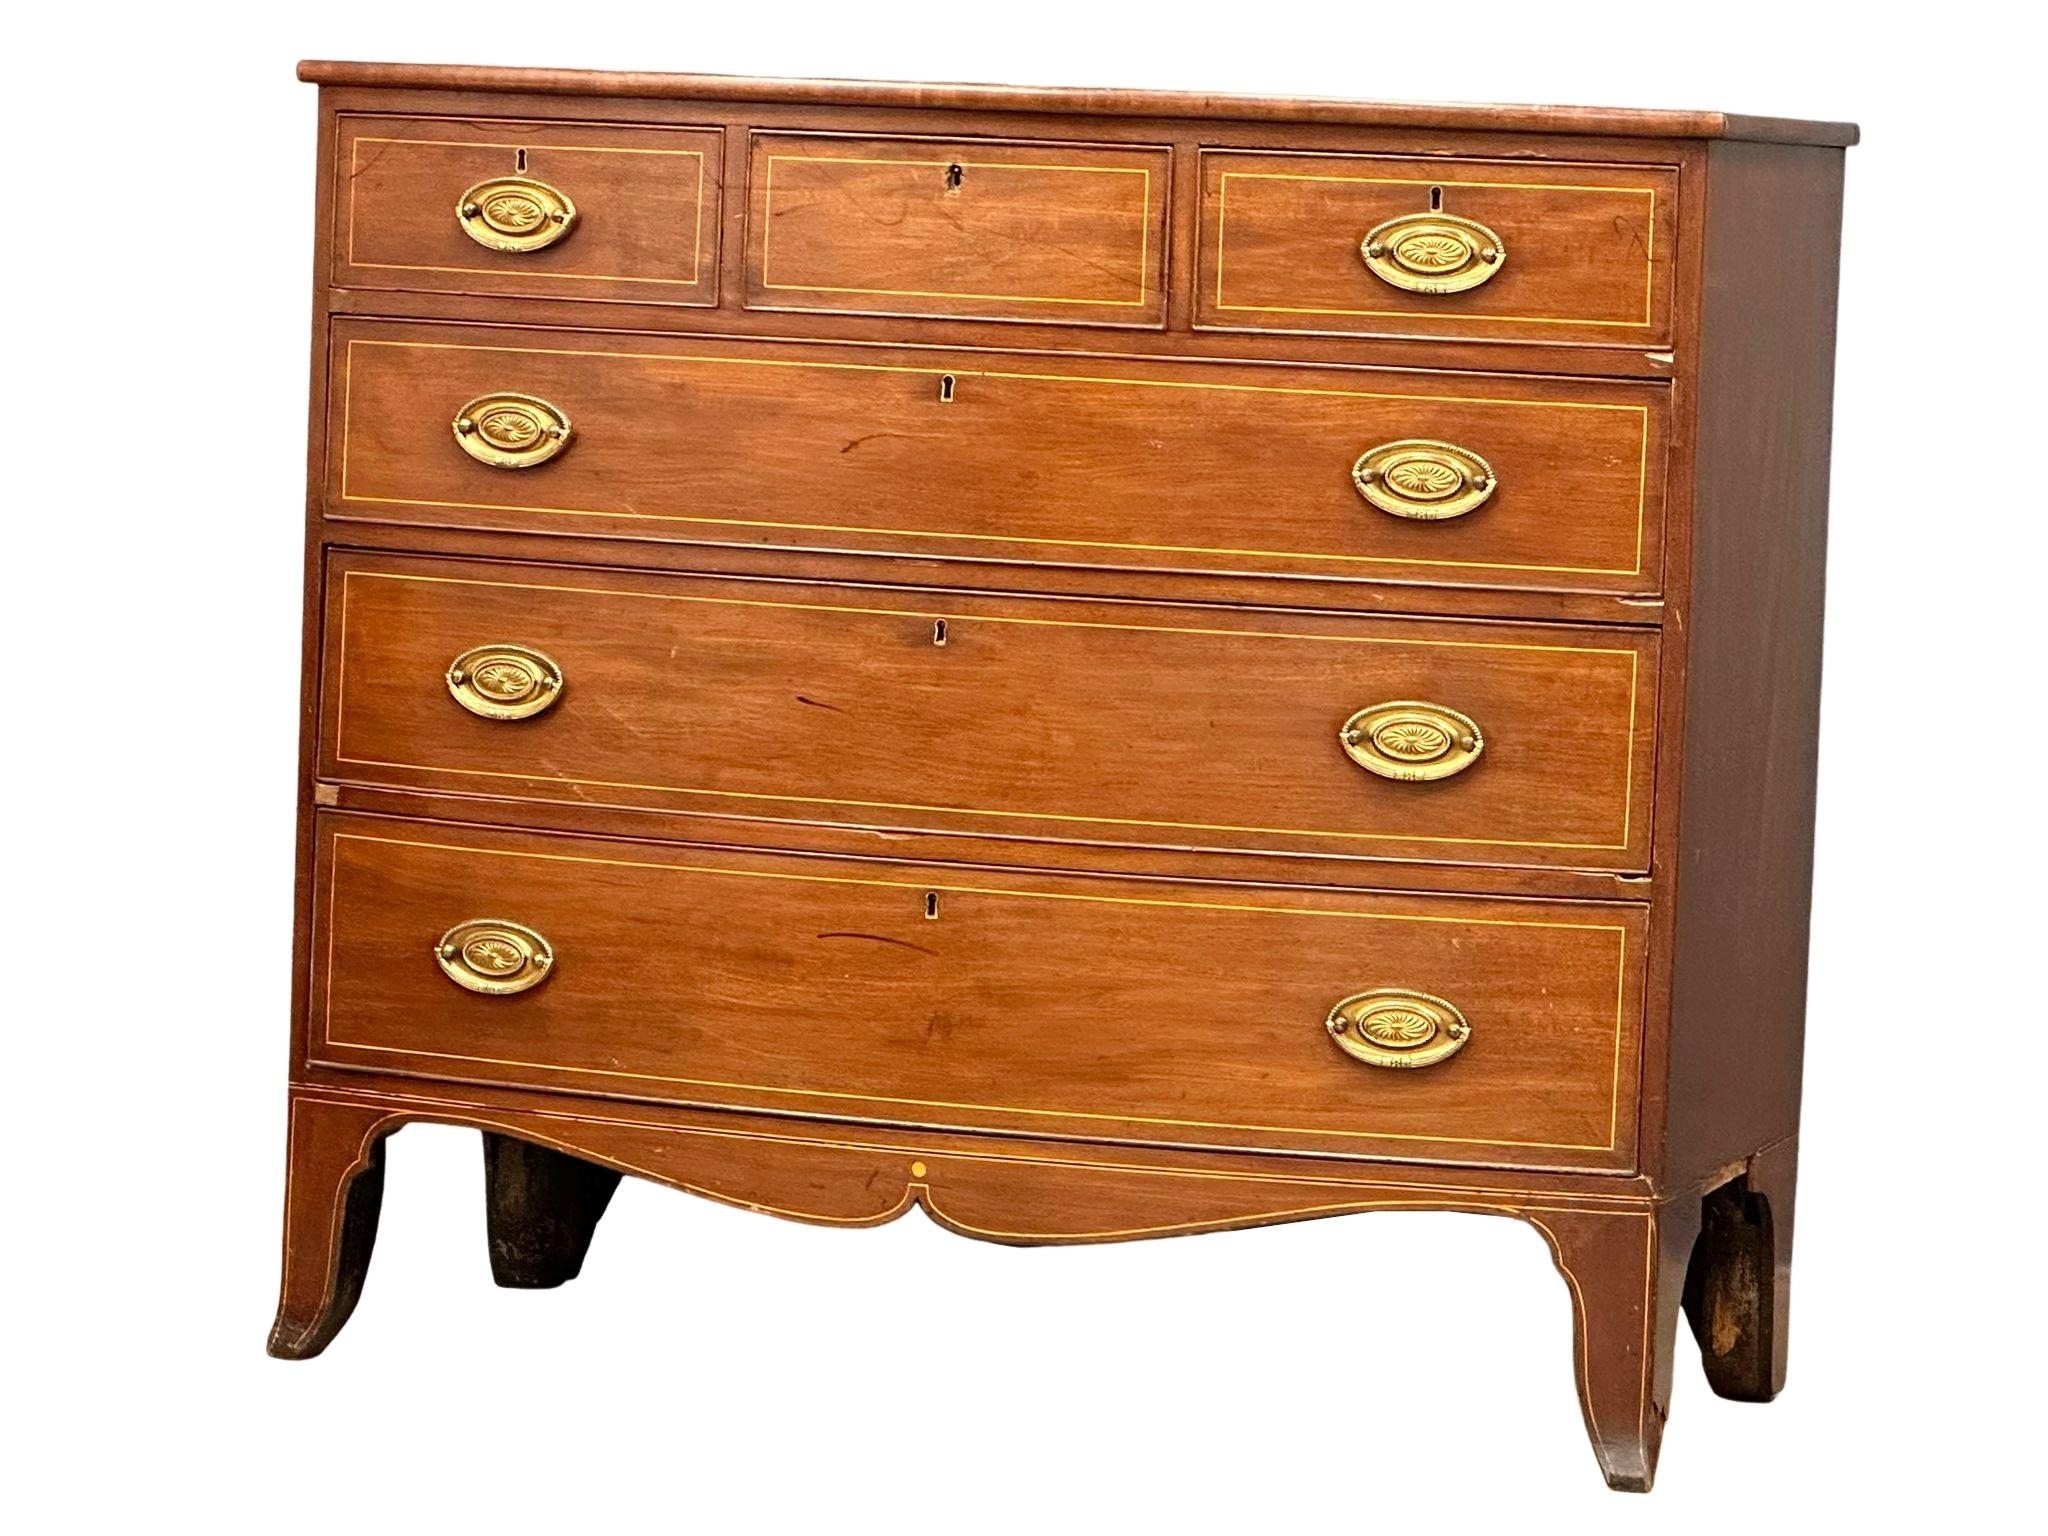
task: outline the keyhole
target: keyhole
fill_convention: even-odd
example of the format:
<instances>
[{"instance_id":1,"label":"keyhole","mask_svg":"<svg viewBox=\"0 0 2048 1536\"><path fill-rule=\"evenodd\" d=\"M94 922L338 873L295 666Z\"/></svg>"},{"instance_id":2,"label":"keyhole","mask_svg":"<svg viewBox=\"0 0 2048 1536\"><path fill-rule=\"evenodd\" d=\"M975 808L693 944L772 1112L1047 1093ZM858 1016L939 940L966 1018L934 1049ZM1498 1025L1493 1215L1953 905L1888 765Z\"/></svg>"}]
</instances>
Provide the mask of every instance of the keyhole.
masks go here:
<instances>
[{"instance_id":1,"label":"keyhole","mask_svg":"<svg viewBox=\"0 0 2048 1536\"><path fill-rule=\"evenodd\" d=\"M956 383L955 376L949 373L942 375L939 388L939 399L941 403L950 403L955 399Z\"/></svg>"},{"instance_id":2,"label":"keyhole","mask_svg":"<svg viewBox=\"0 0 2048 1536\"><path fill-rule=\"evenodd\" d=\"M948 191L957 191L961 186L964 176L964 167L958 162L948 165L945 174L945 184Z\"/></svg>"},{"instance_id":3,"label":"keyhole","mask_svg":"<svg viewBox=\"0 0 2048 1536\"><path fill-rule=\"evenodd\" d=\"M936 892L927 892L924 905L924 915L927 920L936 920L939 915L939 900Z\"/></svg>"},{"instance_id":4,"label":"keyhole","mask_svg":"<svg viewBox=\"0 0 2048 1536\"><path fill-rule=\"evenodd\" d=\"M936 646L943 646L947 643L948 635L948 625L946 620L942 618L934 621L932 636L932 643Z\"/></svg>"},{"instance_id":5,"label":"keyhole","mask_svg":"<svg viewBox=\"0 0 2048 1536\"><path fill-rule=\"evenodd\" d=\"M523 173L527 170L527 150L521 147L516 153L516 170Z\"/></svg>"},{"instance_id":6,"label":"keyhole","mask_svg":"<svg viewBox=\"0 0 2048 1536\"><path fill-rule=\"evenodd\" d=\"M1443 203L1443 192L1441 186L1433 186L1430 190L1430 209L1434 212L1441 211Z\"/></svg>"}]
</instances>

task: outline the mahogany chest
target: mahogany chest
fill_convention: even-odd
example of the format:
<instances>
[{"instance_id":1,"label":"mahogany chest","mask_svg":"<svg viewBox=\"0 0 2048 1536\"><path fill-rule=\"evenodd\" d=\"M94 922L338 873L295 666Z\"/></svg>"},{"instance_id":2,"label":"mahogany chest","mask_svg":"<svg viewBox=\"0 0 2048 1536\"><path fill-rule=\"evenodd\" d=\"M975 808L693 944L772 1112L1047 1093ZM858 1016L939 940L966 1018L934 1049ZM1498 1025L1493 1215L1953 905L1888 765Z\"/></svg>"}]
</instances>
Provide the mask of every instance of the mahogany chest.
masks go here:
<instances>
[{"instance_id":1,"label":"mahogany chest","mask_svg":"<svg viewBox=\"0 0 2048 1536\"><path fill-rule=\"evenodd\" d=\"M1650 1486L1683 1310L1718 1393L1768 1399L1783 1382L1798 1120L1838 234L1846 126L1682 112L1381 105L1177 95L308 63L320 93L296 950L282 1297L272 1353L317 1354L349 1316L373 1245L388 1134L421 1119L481 1130L493 1273L506 1286L570 1279L622 1173L812 1223L876 1225L917 1206L946 1228L1007 1243L1107 1241L1402 1206L1509 1215L1541 1232L1568 1284L1580 1404L1609 1483Z\"/></svg>"}]
</instances>

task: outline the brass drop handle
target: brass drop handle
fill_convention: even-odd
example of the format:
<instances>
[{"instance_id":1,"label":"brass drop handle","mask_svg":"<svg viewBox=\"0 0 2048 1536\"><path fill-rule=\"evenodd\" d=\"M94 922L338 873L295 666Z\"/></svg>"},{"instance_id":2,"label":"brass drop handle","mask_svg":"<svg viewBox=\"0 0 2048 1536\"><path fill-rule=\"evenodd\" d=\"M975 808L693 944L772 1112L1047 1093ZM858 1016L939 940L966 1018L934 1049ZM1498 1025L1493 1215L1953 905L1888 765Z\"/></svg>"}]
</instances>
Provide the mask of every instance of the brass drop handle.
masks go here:
<instances>
[{"instance_id":1,"label":"brass drop handle","mask_svg":"<svg viewBox=\"0 0 2048 1536\"><path fill-rule=\"evenodd\" d=\"M560 664L535 648L502 641L474 647L460 654L449 666L444 678L450 694L463 709L485 719L504 721L524 719L543 713L558 701L566 684Z\"/></svg>"},{"instance_id":2,"label":"brass drop handle","mask_svg":"<svg viewBox=\"0 0 2048 1536\"><path fill-rule=\"evenodd\" d=\"M569 196L550 185L527 176L490 178L466 189L455 206L459 225L476 243L495 251L515 253L537 252L568 237L578 214Z\"/></svg>"},{"instance_id":3,"label":"brass drop handle","mask_svg":"<svg viewBox=\"0 0 2048 1536\"><path fill-rule=\"evenodd\" d=\"M1439 1064L1462 1049L1470 1038L1471 1026L1456 1005L1432 994L1401 988L1380 988L1352 995L1336 1004L1325 1019L1330 1038L1349 1056L1374 1067L1413 1069Z\"/></svg>"},{"instance_id":4,"label":"brass drop handle","mask_svg":"<svg viewBox=\"0 0 2048 1536\"><path fill-rule=\"evenodd\" d=\"M551 460L567 448L574 431L565 413L540 397L511 392L496 392L472 398L459 409L451 424L456 442L470 457L493 468L513 470L532 468Z\"/></svg>"},{"instance_id":5,"label":"brass drop handle","mask_svg":"<svg viewBox=\"0 0 2048 1536\"><path fill-rule=\"evenodd\" d=\"M1440 521L1460 517L1478 508L1492 496L1499 482L1491 466L1477 454L1456 445L1435 440L1407 439L1386 443L1367 450L1353 463L1352 478L1358 491L1370 505L1393 516L1416 521Z\"/></svg>"},{"instance_id":6,"label":"brass drop handle","mask_svg":"<svg viewBox=\"0 0 2048 1536\"><path fill-rule=\"evenodd\" d=\"M457 985L474 993L496 996L516 994L541 985L553 973L554 955L551 945L538 931L505 919L479 918L456 923L434 944L434 958L444 974Z\"/></svg>"},{"instance_id":7,"label":"brass drop handle","mask_svg":"<svg viewBox=\"0 0 2048 1536\"><path fill-rule=\"evenodd\" d=\"M1482 754L1485 742L1474 719L1458 711L1423 701L1397 700L1366 707L1348 718L1338 734L1343 751L1356 763L1377 776L1408 783L1447 779L1470 768Z\"/></svg>"},{"instance_id":8,"label":"brass drop handle","mask_svg":"<svg viewBox=\"0 0 2048 1536\"><path fill-rule=\"evenodd\" d=\"M1491 280L1504 266L1507 254L1502 237L1483 223L1438 212L1401 215L1375 226L1361 239L1360 252L1368 271L1393 287L1415 293L1439 295L1463 292Z\"/></svg>"}]
</instances>

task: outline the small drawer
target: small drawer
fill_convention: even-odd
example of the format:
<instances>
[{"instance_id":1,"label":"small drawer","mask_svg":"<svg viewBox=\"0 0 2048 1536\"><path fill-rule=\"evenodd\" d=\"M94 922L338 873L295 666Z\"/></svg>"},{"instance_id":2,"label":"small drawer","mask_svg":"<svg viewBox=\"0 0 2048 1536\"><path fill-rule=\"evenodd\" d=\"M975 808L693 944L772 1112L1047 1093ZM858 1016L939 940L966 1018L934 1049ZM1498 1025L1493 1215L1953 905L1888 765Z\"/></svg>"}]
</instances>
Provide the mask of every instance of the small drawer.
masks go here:
<instances>
[{"instance_id":1,"label":"small drawer","mask_svg":"<svg viewBox=\"0 0 2048 1536\"><path fill-rule=\"evenodd\" d=\"M342 322L335 333L330 511L351 520L949 557L1014 563L1640 595L1660 589L1669 386L1640 383L1035 357L546 333ZM574 432L494 460L481 436L450 433L465 411L505 394L545 401ZM516 411L504 419L520 432L538 431Z\"/></svg>"},{"instance_id":2,"label":"small drawer","mask_svg":"<svg viewBox=\"0 0 2048 1536\"><path fill-rule=\"evenodd\" d=\"M828 1118L1124 1142L1619 1171L1632 1167L1645 927L1642 907L1084 879L536 835L328 814L318 829L310 1057L325 1066Z\"/></svg>"},{"instance_id":3,"label":"small drawer","mask_svg":"<svg viewBox=\"0 0 2048 1536\"><path fill-rule=\"evenodd\" d=\"M355 783L716 815L1100 845L1213 849L1632 872L1647 868L1657 640L1649 631L1179 608L346 554L329 567L322 776Z\"/></svg>"},{"instance_id":4,"label":"small drawer","mask_svg":"<svg viewBox=\"0 0 2048 1536\"><path fill-rule=\"evenodd\" d=\"M1165 224L1171 152L1164 148L1031 143L995 140L868 138L756 134L751 151L746 303L759 309L1160 327L1164 319Z\"/></svg>"},{"instance_id":5,"label":"small drawer","mask_svg":"<svg viewBox=\"0 0 2048 1536\"><path fill-rule=\"evenodd\" d=\"M403 119L349 114L339 118L333 282L344 287L707 306L716 305L722 133L713 128L630 128L504 120Z\"/></svg>"},{"instance_id":6,"label":"small drawer","mask_svg":"<svg viewBox=\"0 0 2048 1536\"><path fill-rule=\"evenodd\" d=\"M1209 151L1202 155L1203 200L1196 310L1197 326L1221 330L1602 344L1635 348L1668 346L1677 209L1677 172L1659 167Z\"/></svg>"}]
</instances>

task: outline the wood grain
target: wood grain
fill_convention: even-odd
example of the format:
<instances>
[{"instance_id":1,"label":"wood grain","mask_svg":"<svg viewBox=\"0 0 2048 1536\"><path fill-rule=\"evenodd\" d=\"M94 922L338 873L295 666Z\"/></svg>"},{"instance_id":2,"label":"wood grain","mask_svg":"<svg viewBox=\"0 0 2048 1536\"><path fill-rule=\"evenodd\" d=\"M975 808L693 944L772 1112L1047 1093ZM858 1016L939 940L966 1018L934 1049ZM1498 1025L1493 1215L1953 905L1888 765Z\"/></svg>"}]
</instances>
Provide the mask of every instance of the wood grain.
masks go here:
<instances>
[{"instance_id":1,"label":"wood grain","mask_svg":"<svg viewBox=\"0 0 2048 1536\"><path fill-rule=\"evenodd\" d=\"M1644 632L1228 613L796 586L352 556L339 558L331 592L324 777L366 783L572 798L591 804L736 810L791 819L1114 843L1630 871L1647 867L1656 654ZM1403 699L1444 705L1477 721L1486 743L1474 765L1440 782L1403 782L1371 774L1345 754L1338 734L1356 710ZM534 647L561 667L568 685L546 714L514 722L477 718L451 699L444 675L458 654L504 641Z\"/></svg>"},{"instance_id":2,"label":"wood grain","mask_svg":"<svg viewBox=\"0 0 2048 1536\"><path fill-rule=\"evenodd\" d=\"M1068 883L1020 875L996 881L847 861L804 861L476 831L423 834L402 824L327 817L316 947L322 976L309 1050L322 1063L896 1123L1120 1140L1563 1167L1628 1168L1642 926L1641 909ZM1385 986L1447 996L1471 1021L1471 1043L1444 1063L1410 1071L1372 1068L1341 1053L1323 1029L1327 1012L1344 997ZM502 916L543 933L557 956L547 981L513 997L480 996L451 984L433 958L434 943L459 920Z\"/></svg>"},{"instance_id":3,"label":"wood grain","mask_svg":"<svg viewBox=\"0 0 2048 1536\"><path fill-rule=\"evenodd\" d=\"M752 143L746 303L755 308L1156 327L1163 322L1170 150L959 139L885 139L759 134Z\"/></svg>"},{"instance_id":4,"label":"wood grain","mask_svg":"<svg viewBox=\"0 0 2048 1536\"><path fill-rule=\"evenodd\" d=\"M1678 219L1676 170L1672 168L1352 156L1296 156L1210 151L1202 155L1202 205L1196 322L1210 328L1567 341L1644 349L1669 343L1671 303L1670 258ZM1433 211L1479 222L1500 238L1506 254L1496 274L1478 286L1456 294L1413 294L1373 276L1359 252L1362 237L1386 220Z\"/></svg>"},{"instance_id":5,"label":"wood grain","mask_svg":"<svg viewBox=\"0 0 2048 1536\"><path fill-rule=\"evenodd\" d=\"M337 286L696 306L716 305L722 136L715 128L627 128L593 124L563 125L515 119L481 122L350 114L339 118L332 278ZM567 195L577 211L569 236L542 250L515 253L490 250L465 233L455 212L465 190L490 178L529 176Z\"/></svg>"},{"instance_id":6,"label":"wood grain","mask_svg":"<svg viewBox=\"0 0 2048 1536\"><path fill-rule=\"evenodd\" d=\"M1670 1002L1667 1145L1660 1161L1665 1178L1681 1186L1797 1133L1801 1086L1819 712L1837 270L1844 156L1829 150L1726 146L1713 152L1707 192L1707 259L1715 276L1704 299L1699 360L1700 444L1683 651L1685 713Z\"/></svg>"},{"instance_id":7,"label":"wood grain","mask_svg":"<svg viewBox=\"0 0 2048 1536\"><path fill-rule=\"evenodd\" d=\"M1069 361L904 349L851 351L706 339L687 342L352 322L337 326L329 507L337 518L419 524L1001 559L1103 568L1644 594L1660 589L1668 397L1661 386L1317 370ZM1446 521L1407 520L1369 506L1352 481L1353 463L1370 448L1410 438L1450 442L1484 458L1500 486L1478 510ZM536 469L511 474L477 463L458 448L448 425L467 399L505 388L545 398L567 414L578 433L568 452Z\"/></svg>"}]
</instances>

